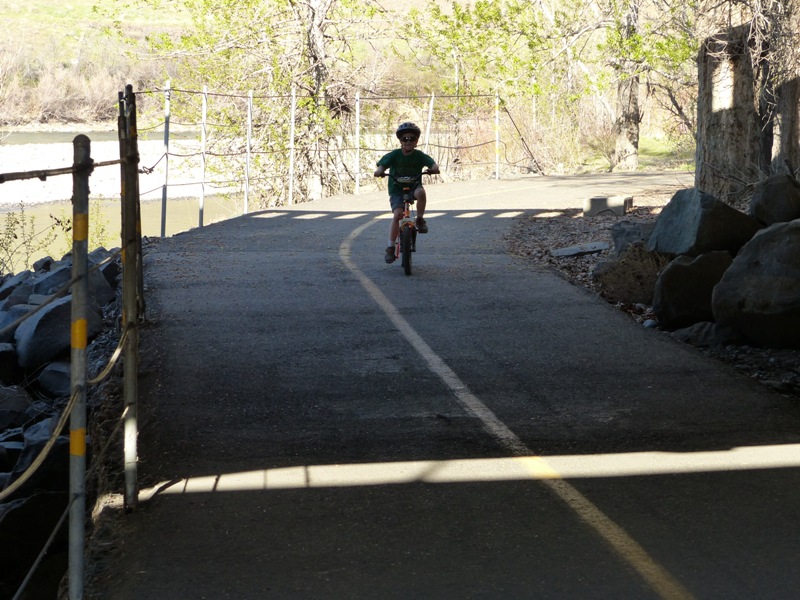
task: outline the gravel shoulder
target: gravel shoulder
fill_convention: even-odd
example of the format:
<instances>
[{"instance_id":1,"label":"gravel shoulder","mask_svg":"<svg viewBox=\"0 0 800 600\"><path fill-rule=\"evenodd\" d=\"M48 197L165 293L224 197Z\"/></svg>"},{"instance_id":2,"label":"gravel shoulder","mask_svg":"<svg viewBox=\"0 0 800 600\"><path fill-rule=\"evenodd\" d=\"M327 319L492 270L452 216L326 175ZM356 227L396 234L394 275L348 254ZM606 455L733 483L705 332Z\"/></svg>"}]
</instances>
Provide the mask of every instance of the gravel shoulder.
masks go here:
<instances>
[{"instance_id":1,"label":"gravel shoulder","mask_svg":"<svg viewBox=\"0 0 800 600\"><path fill-rule=\"evenodd\" d=\"M584 287L595 294L602 295L591 274L599 262L612 260L613 248L611 229L622 218L615 216L602 216L583 218L580 210L573 209L547 215L537 214L523 216L516 221L506 240L509 253L556 271L573 283ZM800 398L800 350L774 349L731 345L722 347L700 348L703 352L723 362L777 392ZM633 209L623 219L645 223L654 222L675 191L654 189L635 196ZM608 242L610 250L574 257L559 257L551 255L551 250L591 242ZM623 305L619 303L615 306L640 323L653 318L652 307Z\"/></svg>"}]
</instances>

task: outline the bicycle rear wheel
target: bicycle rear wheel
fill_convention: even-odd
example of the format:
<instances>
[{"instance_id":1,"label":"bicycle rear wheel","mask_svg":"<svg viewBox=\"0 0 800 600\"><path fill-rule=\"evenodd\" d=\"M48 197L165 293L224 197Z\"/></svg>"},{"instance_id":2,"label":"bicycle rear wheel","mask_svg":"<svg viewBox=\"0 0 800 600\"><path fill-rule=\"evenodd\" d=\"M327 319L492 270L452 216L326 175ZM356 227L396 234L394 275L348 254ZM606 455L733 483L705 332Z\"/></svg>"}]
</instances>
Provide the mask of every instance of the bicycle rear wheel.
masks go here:
<instances>
[{"instance_id":1,"label":"bicycle rear wheel","mask_svg":"<svg viewBox=\"0 0 800 600\"><path fill-rule=\"evenodd\" d=\"M402 229L401 238L402 266L406 275L411 275L413 234L413 227L407 226Z\"/></svg>"}]
</instances>

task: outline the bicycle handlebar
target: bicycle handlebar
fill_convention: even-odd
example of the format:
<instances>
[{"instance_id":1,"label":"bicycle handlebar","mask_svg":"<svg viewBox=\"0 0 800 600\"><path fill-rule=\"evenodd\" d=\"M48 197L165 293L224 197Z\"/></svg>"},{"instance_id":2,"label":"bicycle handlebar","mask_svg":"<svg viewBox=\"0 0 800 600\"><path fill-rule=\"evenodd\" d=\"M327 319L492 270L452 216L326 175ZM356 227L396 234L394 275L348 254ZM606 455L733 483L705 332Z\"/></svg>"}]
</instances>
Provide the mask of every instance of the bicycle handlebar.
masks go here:
<instances>
[{"instance_id":1,"label":"bicycle handlebar","mask_svg":"<svg viewBox=\"0 0 800 600\"><path fill-rule=\"evenodd\" d=\"M388 172L385 172L380 175L380 177L388 177L393 179L397 183L409 183L415 181L421 181L422 175L434 175L437 173L432 173L426 170L427 171L423 171L417 175L405 176L396 177ZM411 181L400 181L401 177Z\"/></svg>"}]
</instances>

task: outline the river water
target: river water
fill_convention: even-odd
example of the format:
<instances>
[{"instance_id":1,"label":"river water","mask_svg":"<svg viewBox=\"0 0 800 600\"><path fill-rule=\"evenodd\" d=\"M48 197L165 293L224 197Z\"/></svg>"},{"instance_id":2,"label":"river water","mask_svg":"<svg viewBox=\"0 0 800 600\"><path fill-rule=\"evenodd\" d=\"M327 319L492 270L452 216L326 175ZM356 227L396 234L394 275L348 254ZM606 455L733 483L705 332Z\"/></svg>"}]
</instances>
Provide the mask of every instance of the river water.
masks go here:
<instances>
[{"instance_id":1,"label":"river water","mask_svg":"<svg viewBox=\"0 0 800 600\"><path fill-rule=\"evenodd\" d=\"M200 160L196 158L171 158L164 161L165 150L162 132L152 132L139 138L140 165L153 171L139 175L139 186L142 205L142 235L155 237L161 236L164 182L168 181L164 228L167 236L200 226L200 197L203 192L203 223L207 224L241 214L241 199L239 194L221 194L207 183L204 190L201 184ZM119 160L118 134L115 130L85 132L65 131L28 131L0 132L0 174L29 172L69 167L73 162L73 140L78 133L84 133L91 139L91 156L95 164ZM53 222L52 217L62 218L71 216L72 177L67 174L40 179L11 180L0 184L0 227L4 226L5 215L12 211L34 218L37 230L47 229ZM95 168L90 178L90 219L101 221L89 225L118 233L120 226L120 166L116 164ZM192 132L178 132L170 137L170 153L191 156L200 148L197 139ZM62 241L57 247L65 247Z\"/></svg>"}]
</instances>

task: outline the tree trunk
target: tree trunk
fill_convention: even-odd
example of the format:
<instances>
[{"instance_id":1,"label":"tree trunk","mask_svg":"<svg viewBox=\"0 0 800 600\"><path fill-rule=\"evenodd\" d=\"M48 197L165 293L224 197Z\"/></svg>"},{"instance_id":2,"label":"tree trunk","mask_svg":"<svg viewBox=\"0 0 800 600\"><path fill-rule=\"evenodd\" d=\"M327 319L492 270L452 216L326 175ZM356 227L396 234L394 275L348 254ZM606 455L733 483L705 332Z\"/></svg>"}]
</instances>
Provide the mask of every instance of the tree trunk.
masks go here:
<instances>
[{"instance_id":1,"label":"tree trunk","mask_svg":"<svg viewBox=\"0 0 800 600\"><path fill-rule=\"evenodd\" d=\"M639 77L636 63L622 56L620 63L620 71L617 86L617 116L615 124L615 150L612 168L616 170L636 170L638 166L638 156L640 111L638 98L639 92ZM628 40L636 34L638 29L638 20L639 0L629 0L621 31L623 39Z\"/></svg>"},{"instance_id":2,"label":"tree trunk","mask_svg":"<svg viewBox=\"0 0 800 600\"><path fill-rule=\"evenodd\" d=\"M755 97L754 76L748 46L749 26L732 27L727 33L705 40L698 57L698 108L695 185L698 189L740 209L748 201L751 188L758 180L762 151L761 135L762 123L757 111L758 101Z\"/></svg>"},{"instance_id":3,"label":"tree trunk","mask_svg":"<svg viewBox=\"0 0 800 600\"><path fill-rule=\"evenodd\" d=\"M638 99L639 83L639 77L637 75L619 80L617 88L617 119L615 125L615 145L614 170L628 170L632 171L638 169L638 155L640 115Z\"/></svg>"},{"instance_id":4,"label":"tree trunk","mask_svg":"<svg viewBox=\"0 0 800 600\"><path fill-rule=\"evenodd\" d=\"M776 109L774 141L776 152L772 165L772 172L782 172L797 171L800 167L800 78L795 78L781 85L778 91L778 101Z\"/></svg>"}]
</instances>

